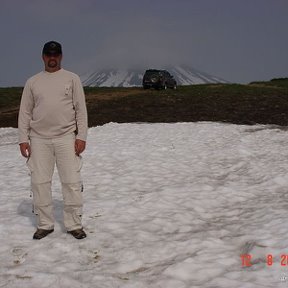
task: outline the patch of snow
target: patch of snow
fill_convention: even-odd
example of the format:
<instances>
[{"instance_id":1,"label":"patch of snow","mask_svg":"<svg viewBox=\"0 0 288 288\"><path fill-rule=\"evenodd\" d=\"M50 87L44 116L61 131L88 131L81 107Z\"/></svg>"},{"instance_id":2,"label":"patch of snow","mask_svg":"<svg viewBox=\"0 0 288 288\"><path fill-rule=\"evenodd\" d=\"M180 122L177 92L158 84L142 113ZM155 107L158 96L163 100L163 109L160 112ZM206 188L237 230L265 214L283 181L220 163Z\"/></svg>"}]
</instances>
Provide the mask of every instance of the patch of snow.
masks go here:
<instances>
[{"instance_id":1,"label":"patch of snow","mask_svg":"<svg viewBox=\"0 0 288 288\"><path fill-rule=\"evenodd\" d=\"M251 126L200 122L196 123L155 124L120 124L112 123L89 129L87 150L83 153L84 206L83 225L89 237L79 241L67 234L63 226L62 211L63 206L58 174L54 174L53 189L55 216L55 231L40 241L32 240L35 224L30 195L30 180L24 158L20 154L16 139L17 129L0 128L1 165L0 170L1 192L0 221L0 287L26 288L51 287L57 288L84 287L109 288L113 287L164 288L219 287L223 288L264 287L288 287L287 260L288 242L287 238L288 180L287 174L288 168L287 131L278 127L261 125ZM241 255L251 255L251 267L243 265ZM268 265L267 258L269 254L273 256L273 265Z\"/></svg>"}]
</instances>

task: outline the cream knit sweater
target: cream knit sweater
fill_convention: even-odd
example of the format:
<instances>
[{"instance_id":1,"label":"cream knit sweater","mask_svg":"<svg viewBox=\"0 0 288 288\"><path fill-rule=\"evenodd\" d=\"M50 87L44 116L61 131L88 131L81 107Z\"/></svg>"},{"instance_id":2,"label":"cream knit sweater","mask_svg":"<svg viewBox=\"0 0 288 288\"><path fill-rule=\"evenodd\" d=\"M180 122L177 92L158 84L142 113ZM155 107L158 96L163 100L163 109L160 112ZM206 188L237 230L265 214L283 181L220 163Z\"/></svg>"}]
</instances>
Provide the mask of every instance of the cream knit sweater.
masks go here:
<instances>
[{"instance_id":1,"label":"cream knit sweater","mask_svg":"<svg viewBox=\"0 0 288 288\"><path fill-rule=\"evenodd\" d=\"M77 130L77 138L86 141L88 125L87 122L87 114L84 91L79 76L63 69L61 69L56 72L51 73L43 71L28 79L25 85L22 96L21 101L18 120L19 143L29 142L30 137L51 138L62 136L73 132Z\"/></svg>"}]
</instances>

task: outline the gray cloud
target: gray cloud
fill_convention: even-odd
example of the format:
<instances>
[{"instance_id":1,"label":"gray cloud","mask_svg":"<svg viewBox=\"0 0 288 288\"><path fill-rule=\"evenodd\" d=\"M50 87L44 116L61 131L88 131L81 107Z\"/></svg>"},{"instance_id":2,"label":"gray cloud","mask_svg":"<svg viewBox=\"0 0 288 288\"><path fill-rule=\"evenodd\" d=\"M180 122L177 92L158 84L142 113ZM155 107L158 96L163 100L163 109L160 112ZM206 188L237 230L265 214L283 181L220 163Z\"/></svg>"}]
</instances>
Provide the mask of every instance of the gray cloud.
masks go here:
<instances>
[{"instance_id":1,"label":"gray cloud","mask_svg":"<svg viewBox=\"0 0 288 288\"><path fill-rule=\"evenodd\" d=\"M268 80L274 77L287 77L287 59L288 42L285 29L288 25L288 2L284 0L188 0L162 0L156 1L146 0L78 0L50 0L49 2L41 0L2 0L0 12L0 32L2 36L0 50L2 69L0 80L0 86L23 85L27 78L42 69L41 50L44 43L53 39L62 43L64 52L63 66L80 74L92 69L123 66L154 66L168 64L188 64L195 68L233 82L247 82L255 80Z\"/></svg>"}]
</instances>

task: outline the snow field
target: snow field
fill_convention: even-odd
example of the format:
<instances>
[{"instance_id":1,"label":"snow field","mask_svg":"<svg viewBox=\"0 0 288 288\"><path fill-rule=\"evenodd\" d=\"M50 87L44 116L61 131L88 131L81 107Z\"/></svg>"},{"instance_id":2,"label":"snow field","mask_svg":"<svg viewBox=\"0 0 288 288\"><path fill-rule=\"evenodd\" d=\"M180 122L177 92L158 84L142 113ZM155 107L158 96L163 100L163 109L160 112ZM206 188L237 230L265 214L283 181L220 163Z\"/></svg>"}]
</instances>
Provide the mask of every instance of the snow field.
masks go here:
<instances>
[{"instance_id":1,"label":"snow field","mask_svg":"<svg viewBox=\"0 0 288 288\"><path fill-rule=\"evenodd\" d=\"M253 126L241 126L226 124L202 122L198 123L156 124L120 124L112 123L89 129L88 145L84 157L83 175L85 204L83 222L89 238L79 241L65 233L62 220L62 198L58 176L56 172L53 185L55 216L55 232L40 241L31 240L35 229L35 221L31 205L29 177L24 158L20 158L15 129L0 129L0 146L2 157L0 176L2 185L0 213L1 217L0 230L0 287L131 287L135 288L150 287L172 288L211 287L287 287L288 276L286 264L281 266L281 260L288 252L287 200L288 170L286 144L288 140L287 131L278 127L257 125ZM251 266L247 267L240 261L243 254L252 256ZM273 257L273 265L267 266L267 257L270 253Z\"/></svg>"}]
</instances>

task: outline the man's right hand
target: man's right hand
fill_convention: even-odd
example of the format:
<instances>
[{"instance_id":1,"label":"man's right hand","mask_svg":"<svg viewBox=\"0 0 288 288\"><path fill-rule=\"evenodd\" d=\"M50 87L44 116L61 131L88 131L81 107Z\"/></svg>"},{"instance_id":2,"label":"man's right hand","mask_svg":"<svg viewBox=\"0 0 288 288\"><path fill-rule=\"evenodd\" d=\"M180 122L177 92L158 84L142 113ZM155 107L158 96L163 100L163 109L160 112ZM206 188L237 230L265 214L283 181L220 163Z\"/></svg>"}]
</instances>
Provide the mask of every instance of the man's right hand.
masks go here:
<instances>
[{"instance_id":1,"label":"man's right hand","mask_svg":"<svg viewBox=\"0 0 288 288\"><path fill-rule=\"evenodd\" d=\"M30 145L29 143L20 143L19 146L20 144L20 149L22 156L26 157L24 158L29 158L31 154L31 150Z\"/></svg>"}]
</instances>

